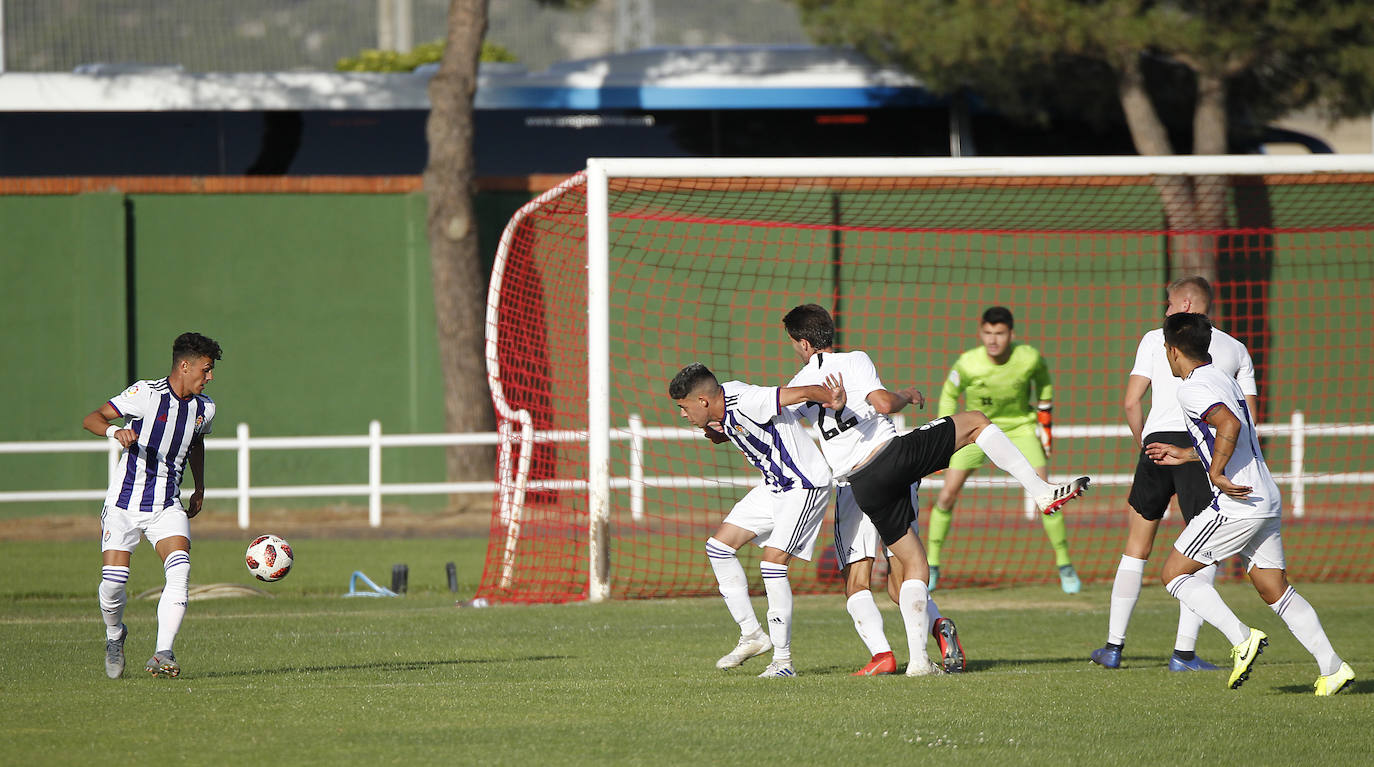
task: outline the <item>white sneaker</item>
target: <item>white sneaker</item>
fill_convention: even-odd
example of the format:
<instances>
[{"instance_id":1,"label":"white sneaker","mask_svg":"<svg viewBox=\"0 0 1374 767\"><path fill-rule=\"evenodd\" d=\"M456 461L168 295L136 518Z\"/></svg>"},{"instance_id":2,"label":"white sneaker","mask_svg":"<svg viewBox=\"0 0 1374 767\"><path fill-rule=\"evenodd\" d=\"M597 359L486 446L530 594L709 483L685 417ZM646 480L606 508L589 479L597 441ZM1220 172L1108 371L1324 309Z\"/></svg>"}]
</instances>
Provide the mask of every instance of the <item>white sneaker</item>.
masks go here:
<instances>
[{"instance_id":1,"label":"white sneaker","mask_svg":"<svg viewBox=\"0 0 1374 767\"><path fill-rule=\"evenodd\" d=\"M914 677L940 675L945 673L941 666L926 658L919 663L915 662L909 665L905 675L909 677Z\"/></svg>"},{"instance_id":2,"label":"white sneaker","mask_svg":"<svg viewBox=\"0 0 1374 767\"><path fill-rule=\"evenodd\" d=\"M772 650L772 644L767 634L760 630L749 636L742 636L734 649L729 653L719 659L716 663L717 669L728 669L740 666L744 661Z\"/></svg>"},{"instance_id":3,"label":"white sneaker","mask_svg":"<svg viewBox=\"0 0 1374 767\"><path fill-rule=\"evenodd\" d=\"M797 676L790 660L785 661L773 661L769 665L759 676L760 678L779 677L793 677Z\"/></svg>"},{"instance_id":4,"label":"white sneaker","mask_svg":"<svg viewBox=\"0 0 1374 767\"><path fill-rule=\"evenodd\" d=\"M1050 515L1054 513L1067 502L1083 494L1090 484L1090 478L1086 476L1077 478L1066 484L1055 487L1045 493L1038 496L1034 499L1035 503L1044 515Z\"/></svg>"}]
</instances>

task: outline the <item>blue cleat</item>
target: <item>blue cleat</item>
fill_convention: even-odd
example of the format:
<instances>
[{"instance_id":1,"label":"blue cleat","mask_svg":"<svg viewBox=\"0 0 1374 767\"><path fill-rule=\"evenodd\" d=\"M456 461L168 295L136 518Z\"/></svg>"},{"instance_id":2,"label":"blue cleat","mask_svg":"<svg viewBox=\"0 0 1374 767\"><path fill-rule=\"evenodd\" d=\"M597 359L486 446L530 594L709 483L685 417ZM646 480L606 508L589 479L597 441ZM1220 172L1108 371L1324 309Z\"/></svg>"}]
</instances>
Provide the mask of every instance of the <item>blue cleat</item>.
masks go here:
<instances>
[{"instance_id":1,"label":"blue cleat","mask_svg":"<svg viewBox=\"0 0 1374 767\"><path fill-rule=\"evenodd\" d=\"M1219 667L1204 660L1196 656L1192 659L1188 660L1182 659L1175 655L1171 655L1168 666L1169 670L1177 672L1190 671L1211 671L1218 670Z\"/></svg>"},{"instance_id":2,"label":"blue cleat","mask_svg":"<svg viewBox=\"0 0 1374 767\"><path fill-rule=\"evenodd\" d=\"M1061 587L1064 593L1072 595L1078 593L1081 589L1081 582L1072 563L1058 567L1058 570L1061 581Z\"/></svg>"},{"instance_id":3,"label":"blue cleat","mask_svg":"<svg viewBox=\"0 0 1374 767\"><path fill-rule=\"evenodd\" d=\"M1117 647L1105 646L1092 652L1090 656L1091 661L1106 668L1113 669L1117 669L1120 665L1122 648Z\"/></svg>"}]
</instances>

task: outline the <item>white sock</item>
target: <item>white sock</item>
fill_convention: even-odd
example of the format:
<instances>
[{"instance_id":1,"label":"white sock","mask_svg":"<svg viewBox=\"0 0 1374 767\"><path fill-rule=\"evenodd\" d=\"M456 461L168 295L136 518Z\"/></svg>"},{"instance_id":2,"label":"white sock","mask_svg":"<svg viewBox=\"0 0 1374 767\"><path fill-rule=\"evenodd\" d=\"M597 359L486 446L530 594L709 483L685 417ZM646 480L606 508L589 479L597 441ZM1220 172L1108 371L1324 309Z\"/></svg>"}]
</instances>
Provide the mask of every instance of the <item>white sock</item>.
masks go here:
<instances>
[{"instance_id":1,"label":"white sock","mask_svg":"<svg viewBox=\"0 0 1374 767\"><path fill-rule=\"evenodd\" d=\"M943 616L934 600L927 595L926 609L927 619L927 632L933 632L935 623Z\"/></svg>"},{"instance_id":2,"label":"white sock","mask_svg":"<svg viewBox=\"0 0 1374 767\"><path fill-rule=\"evenodd\" d=\"M1195 613L1220 630L1227 638L1233 646L1238 645L1249 637L1250 628L1241 622L1224 602L1212 584L1191 574L1184 574L1173 579L1166 587L1169 592Z\"/></svg>"},{"instance_id":3,"label":"white sock","mask_svg":"<svg viewBox=\"0 0 1374 767\"><path fill-rule=\"evenodd\" d=\"M102 577L98 592L102 617L107 628L107 639L118 640L122 629L122 616L126 602L126 585L131 568L124 566L112 566L104 565L102 569Z\"/></svg>"},{"instance_id":4,"label":"white sock","mask_svg":"<svg viewBox=\"0 0 1374 767\"><path fill-rule=\"evenodd\" d=\"M1195 650L1199 633L1204 620L1180 602L1180 614L1174 649L1182 651L1191 651ZM1194 573L1194 577L1214 586L1217 568L1215 563Z\"/></svg>"},{"instance_id":5,"label":"white sock","mask_svg":"<svg viewBox=\"0 0 1374 767\"><path fill-rule=\"evenodd\" d=\"M927 663L928 620L927 615L928 592L926 583L918 580L907 580L902 583L899 595L899 608L904 622L908 640L910 661L908 668L918 668Z\"/></svg>"},{"instance_id":6,"label":"white sock","mask_svg":"<svg viewBox=\"0 0 1374 767\"><path fill-rule=\"evenodd\" d=\"M1033 496L1040 496L1054 487L1038 476L1034 468L997 425L989 424L982 429L975 441L978 446L994 464L1011 475Z\"/></svg>"},{"instance_id":7,"label":"white sock","mask_svg":"<svg viewBox=\"0 0 1374 767\"><path fill-rule=\"evenodd\" d=\"M711 536L706 543L706 552L718 582L720 591L729 612L740 628L742 636L750 636L760 631L760 626L749 598L747 579L744 569L736 555L736 550Z\"/></svg>"},{"instance_id":8,"label":"white sock","mask_svg":"<svg viewBox=\"0 0 1374 767\"><path fill-rule=\"evenodd\" d=\"M1319 666L1320 674L1324 676L1335 673L1340 668L1342 660L1335 652L1326 634L1314 609L1302 596L1289 586L1280 599L1270 606L1284 621L1292 633L1313 656Z\"/></svg>"},{"instance_id":9,"label":"white sock","mask_svg":"<svg viewBox=\"0 0 1374 767\"><path fill-rule=\"evenodd\" d=\"M759 563L768 604L767 617L769 637L773 645L773 661L791 661L790 637L793 608L793 597L788 576L788 565L764 561Z\"/></svg>"},{"instance_id":10,"label":"white sock","mask_svg":"<svg viewBox=\"0 0 1374 767\"><path fill-rule=\"evenodd\" d=\"M166 582L158 604L158 632L154 650L171 650L185 613L188 599L190 561L188 552L178 550L170 553L164 563Z\"/></svg>"},{"instance_id":11,"label":"white sock","mask_svg":"<svg viewBox=\"0 0 1374 767\"><path fill-rule=\"evenodd\" d=\"M1143 573L1147 560L1123 555L1119 564L1114 581L1110 601L1108 644L1124 645L1126 633L1132 614L1142 588Z\"/></svg>"},{"instance_id":12,"label":"white sock","mask_svg":"<svg viewBox=\"0 0 1374 767\"><path fill-rule=\"evenodd\" d=\"M891 647L885 636L883 619L870 590L864 589L850 596L846 603L846 608L853 620L855 630L867 648L871 656L891 652Z\"/></svg>"}]
</instances>

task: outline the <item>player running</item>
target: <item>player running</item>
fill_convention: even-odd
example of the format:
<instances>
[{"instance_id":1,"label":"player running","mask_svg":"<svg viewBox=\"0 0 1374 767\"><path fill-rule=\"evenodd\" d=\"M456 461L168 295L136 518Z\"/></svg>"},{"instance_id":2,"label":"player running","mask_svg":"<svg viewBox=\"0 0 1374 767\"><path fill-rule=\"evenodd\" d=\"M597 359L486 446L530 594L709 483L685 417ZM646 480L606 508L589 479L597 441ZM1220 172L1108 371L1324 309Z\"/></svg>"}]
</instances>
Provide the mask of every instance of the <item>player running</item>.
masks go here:
<instances>
[{"instance_id":1,"label":"player running","mask_svg":"<svg viewBox=\"0 0 1374 767\"><path fill-rule=\"evenodd\" d=\"M172 649L187 607L190 564L189 520L200 512L204 496L204 435L209 434L217 406L203 391L222 352L218 342L197 333L184 333L174 340L171 372L163 379L138 381L83 418L83 427L94 434L116 439L124 449L101 510L103 576L97 593L107 632L105 665L108 678L120 678L125 666L124 646L128 631L122 621L132 552L142 535L147 538L163 561L166 582L157 608L158 628L154 654L145 669L154 676L177 677L181 671ZM183 508L179 486L188 463L194 479L194 490ZM111 420L125 418L125 426L112 425Z\"/></svg>"},{"instance_id":2,"label":"player running","mask_svg":"<svg viewBox=\"0 0 1374 767\"><path fill-rule=\"evenodd\" d=\"M1174 376L1165 355L1163 331L1157 327L1142 337L1129 375L1124 400L1126 419L1136 444L1141 446L1128 501L1135 513L1128 515L1128 538L1114 580L1110 604L1107 644L1091 653L1091 661L1108 669L1119 669L1129 621L1140 594L1144 573L1160 522L1175 494L1185 526L1213 500L1213 490L1199 464L1158 465L1145 454L1144 445L1155 442L1190 448L1192 443L1177 398L1179 379ZM1208 351L1214 368L1235 379L1242 391L1249 413L1257 413L1257 390L1253 365L1245 344L1214 327ZM1177 633L1168 668L1177 672L1217 670L1216 666L1196 656L1195 650L1202 619L1181 605ZM1212 300L1211 287L1203 277L1193 276L1176 279L1167 286L1165 317L1184 312L1207 314ZM1214 582L1216 570L1213 566L1200 571L1195 577ZM1147 418L1143 416L1142 401L1147 391L1152 391L1152 404Z\"/></svg>"},{"instance_id":3,"label":"player running","mask_svg":"<svg viewBox=\"0 0 1374 767\"><path fill-rule=\"evenodd\" d=\"M924 408L925 397L913 387L895 393L885 389L870 358L863 351L834 352L835 325L829 312L816 303L793 307L782 319L793 348L804 364L788 386L815 385L835 376L843 378L848 406L843 420L828 420L829 411L815 402L796 405L793 409L812 422L824 456L836 476L841 476L881 444L897 436L889 415L914 402ZM893 674L898 667L884 631L883 619L871 591L871 571L881 547L873 522L859 509L851 488L845 483L838 487L834 528L835 553L845 583L846 605L858 634L872 655L869 663L853 675ZM938 642L945 672L963 672L966 659L953 620L942 616L933 599L925 602L928 629ZM900 603L898 586L903 579L900 561L889 557L888 591L894 603Z\"/></svg>"},{"instance_id":4,"label":"player running","mask_svg":"<svg viewBox=\"0 0 1374 767\"><path fill-rule=\"evenodd\" d=\"M946 416L955 413L961 393L968 407L982 411L1024 455L1042 481L1048 478L1047 460L1052 447L1052 382L1047 362L1036 348L1015 341L1013 315L1007 307L995 306L983 311L979 327L980 345L959 356L943 384L937 415ZM937 587L943 545L951 525L953 508L969 475L986 461L984 452L974 443L961 448L951 459L928 523L927 547L931 573L929 586L932 591ZM1066 523L1061 513L1042 515L1042 524L1053 551L1063 592L1076 595L1082 587L1069 553Z\"/></svg>"},{"instance_id":5,"label":"player running","mask_svg":"<svg viewBox=\"0 0 1374 767\"><path fill-rule=\"evenodd\" d=\"M733 507L714 535L706 541L706 551L728 611L740 627L741 635L736 648L717 661L717 668L732 668L772 648L773 660L759 677L795 677L790 646L793 601L787 567L793 556L809 562L831 493L831 471L790 406L814 400L835 411L844 409L845 393L840 384L793 387L760 387L737 381L719 382L707 367L696 362L681 369L670 383L668 394L680 408L681 416L700 429L713 443L732 442L762 475L762 481ZM738 548L752 541L764 548L760 568L768 603L768 631L763 633L749 599L747 578L737 555Z\"/></svg>"},{"instance_id":6,"label":"player running","mask_svg":"<svg viewBox=\"0 0 1374 767\"><path fill-rule=\"evenodd\" d=\"M1320 674L1314 685L1317 696L1335 695L1355 677L1352 668L1335 653L1313 607L1287 582L1281 532L1281 496L1262 454L1252 414L1244 401L1244 394L1232 376L1213 365L1209 351L1212 329L1204 314L1176 313L1166 318L1163 331L1167 359L1175 376L1182 379L1176 395L1194 444L1191 449L1154 441L1144 448L1152 460L1165 466L1199 460L1215 490L1211 504L1187 524L1164 566L1163 579L1168 591L1189 609L1222 631L1232 644L1233 669L1227 684L1232 690L1241 687L1268 641L1265 632L1244 625L1223 601L1210 580L1195 576L1200 570L1239 553L1244 558L1249 577L1261 597L1316 660Z\"/></svg>"}]
</instances>

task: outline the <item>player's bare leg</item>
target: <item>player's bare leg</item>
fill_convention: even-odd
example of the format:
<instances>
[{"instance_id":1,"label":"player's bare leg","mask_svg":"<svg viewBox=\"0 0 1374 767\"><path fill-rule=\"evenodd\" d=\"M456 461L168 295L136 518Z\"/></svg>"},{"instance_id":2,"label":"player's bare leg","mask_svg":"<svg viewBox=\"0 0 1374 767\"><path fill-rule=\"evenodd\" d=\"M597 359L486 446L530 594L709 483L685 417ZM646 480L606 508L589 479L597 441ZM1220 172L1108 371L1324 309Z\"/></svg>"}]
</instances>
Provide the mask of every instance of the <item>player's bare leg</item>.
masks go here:
<instances>
[{"instance_id":1,"label":"player's bare leg","mask_svg":"<svg viewBox=\"0 0 1374 767\"><path fill-rule=\"evenodd\" d=\"M1059 486L1052 485L1039 477L1030 463L1001 430L980 411L965 411L951 416L955 426L956 450L968 444L977 444L994 464L1014 477L1031 496L1043 514L1052 514L1069 501L1081 495L1090 484L1090 478L1083 476Z\"/></svg>"},{"instance_id":2,"label":"player's bare leg","mask_svg":"<svg viewBox=\"0 0 1374 767\"><path fill-rule=\"evenodd\" d=\"M740 637L735 648L717 661L716 666L722 669L737 667L750 658L760 655L772 649L772 643L761 627L749 598L747 577L736 553L739 548L754 539L756 533L725 522L706 543L706 551L728 611L740 628Z\"/></svg>"},{"instance_id":3,"label":"player's bare leg","mask_svg":"<svg viewBox=\"0 0 1374 767\"><path fill-rule=\"evenodd\" d=\"M960 493L968 477L972 474L972 470L952 468L947 468L942 475L942 485L931 513L927 528L926 544L930 578L928 582L928 590L932 592L938 587L939 572L942 548L952 522L952 513Z\"/></svg>"}]
</instances>

